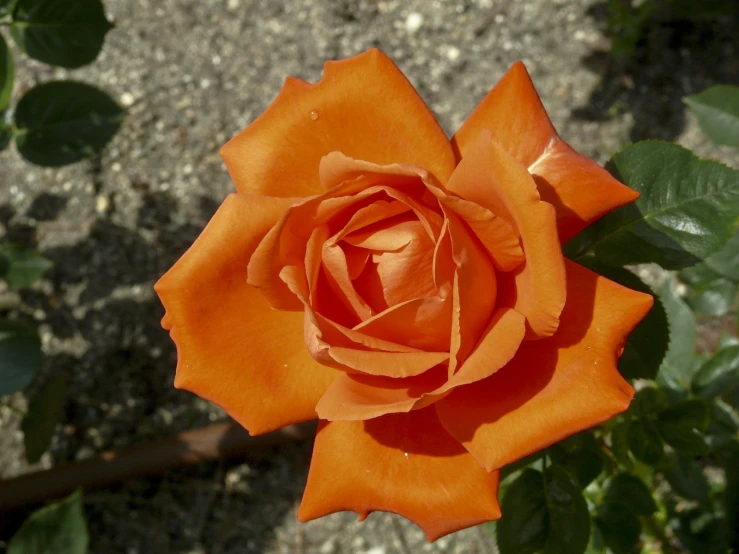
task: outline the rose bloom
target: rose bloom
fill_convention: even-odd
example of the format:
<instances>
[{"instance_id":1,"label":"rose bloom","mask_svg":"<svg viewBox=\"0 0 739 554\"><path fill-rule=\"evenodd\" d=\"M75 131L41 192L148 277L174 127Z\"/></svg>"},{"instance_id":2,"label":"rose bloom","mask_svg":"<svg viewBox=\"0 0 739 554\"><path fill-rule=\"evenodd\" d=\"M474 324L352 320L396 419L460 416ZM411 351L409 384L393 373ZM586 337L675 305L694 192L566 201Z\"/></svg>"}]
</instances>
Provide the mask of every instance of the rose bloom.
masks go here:
<instances>
[{"instance_id":1,"label":"rose bloom","mask_svg":"<svg viewBox=\"0 0 739 554\"><path fill-rule=\"evenodd\" d=\"M346 509L365 517L376 509L401 514L419 525L430 539L501 516L497 496L499 468L626 410L634 391L615 369L627 335L652 307L652 297L623 287L563 257L561 244L606 213L639 196L558 138L523 64L516 63L482 101L451 140L401 71L378 49L353 58L326 63L323 79L314 85L290 77L267 110L223 148L221 153L238 192L228 196L196 242L155 286L167 312L163 320L178 348L175 384L219 405L254 435L294 423L320 418L307 485L297 517L304 521Z\"/></svg>"}]
</instances>

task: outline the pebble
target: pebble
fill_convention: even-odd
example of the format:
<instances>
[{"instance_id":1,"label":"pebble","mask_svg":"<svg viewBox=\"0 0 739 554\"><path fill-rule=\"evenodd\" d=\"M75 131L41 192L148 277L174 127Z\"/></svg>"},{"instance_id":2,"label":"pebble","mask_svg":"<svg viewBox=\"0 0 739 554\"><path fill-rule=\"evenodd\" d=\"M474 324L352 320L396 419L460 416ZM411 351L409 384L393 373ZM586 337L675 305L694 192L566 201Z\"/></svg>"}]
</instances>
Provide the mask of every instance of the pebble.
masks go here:
<instances>
[{"instance_id":1,"label":"pebble","mask_svg":"<svg viewBox=\"0 0 739 554\"><path fill-rule=\"evenodd\" d=\"M405 23L405 27L407 32L413 34L415 33L422 27L424 20L423 16L417 12L410 12L406 18Z\"/></svg>"}]
</instances>

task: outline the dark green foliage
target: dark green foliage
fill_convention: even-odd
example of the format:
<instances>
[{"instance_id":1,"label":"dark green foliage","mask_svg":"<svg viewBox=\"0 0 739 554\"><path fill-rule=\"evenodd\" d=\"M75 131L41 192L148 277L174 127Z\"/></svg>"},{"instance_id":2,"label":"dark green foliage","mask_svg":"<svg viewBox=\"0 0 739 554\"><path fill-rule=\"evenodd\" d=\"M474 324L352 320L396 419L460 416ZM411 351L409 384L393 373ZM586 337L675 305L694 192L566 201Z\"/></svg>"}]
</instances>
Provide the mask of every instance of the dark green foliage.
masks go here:
<instances>
[{"instance_id":1,"label":"dark green foliage","mask_svg":"<svg viewBox=\"0 0 739 554\"><path fill-rule=\"evenodd\" d=\"M88 550L89 537L83 511L82 494L78 491L62 501L46 506L33 513L24 523L8 544L7 554L86 554Z\"/></svg>"},{"instance_id":2,"label":"dark green foliage","mask_svg":"<svg viewBox=\"0 0 739 554\"><path fill-rule=\"evenodd\" d=\"M96 58L102 46L106 34L113 26L106 18L101 0L17 0L13 13L12 35L18 47L32 57L47 64L70 68L75 68L88 64Z\"/></svg>"},{"instance_id":3,"label":"dark green foliage","mask_svg":"<svg viewBox=\"0 0 739 554\"><path fill-rule=\"evenodd\" d=\"M688 150L671 143L648 141L628 146L612 158L607 167L614 176L641 194L637 201L614 211L587 228L565 245L568 255L576 259L591 254L604 264L616 266L643 263L656 263L667 269L679 269L692 266L724 246L736 231L739 211L739 172L716 162L699 159Z\"/></svg>"},{"instance_id":4,"label":"dark green foliage","mask_svg":"<svg viewBox=\"0 0 739 554\"><path fill-rule=\"evenodd\" d=\"M0 320L0 396L14 393L24 388L31 380L40 366L42 361L41 343L37 333L30 327L14 322Z\"/></svg>"},{"instance_id":5,"label":"dark green foliage","mask_svg":"<svg viewBox=\"0 0 739 554\"><path fill-rule=\"evenodd\" d=\"M92 156L98 152L108 143L119 128L125 112L104 92L85 84L65 81L36 86L23 96L16 109L15 121L19 131L15 141L23 157L36 164L46 166L59 166L72 163Z\"/></svg>"}]
</instances>

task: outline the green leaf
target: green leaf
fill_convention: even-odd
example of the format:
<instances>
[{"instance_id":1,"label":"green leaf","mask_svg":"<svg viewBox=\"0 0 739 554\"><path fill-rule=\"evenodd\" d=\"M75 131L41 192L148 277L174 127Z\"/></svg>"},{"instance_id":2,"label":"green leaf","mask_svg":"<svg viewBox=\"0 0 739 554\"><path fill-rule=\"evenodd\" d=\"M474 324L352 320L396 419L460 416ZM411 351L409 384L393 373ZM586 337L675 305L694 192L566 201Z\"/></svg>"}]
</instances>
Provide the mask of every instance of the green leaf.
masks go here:
<instances>
[{"instance_id":1,"label":"green leaf","mask_svg":"<svg viewBox=\"0 0 739 554\"><path fill-rule=\"evenodd\" d=\"M669 425L690 426L702 431L707 430L710 423L710 414L708 406L704 401L697 399L691 399L671 405L660 412L658 419L659 423L663 425Z\"/></svg>"},{"instance_id":2,"label":"green leaf","mask_svg":"<svg viewBox=\"0 0 739 554\"><path fill-rule=\"evenodd\" d=\"M694 399L675 404L662 411L658 416L657 427L664 441L678 451L690 454L705 454L709 449L702 433L708 429L710 422L708 406L701 400Z\"/></svg>"},{"instance_id":3,"label":"green leaf","mask_svg":"<svg viewBox=\"0 0 739 554\"><path fill-rule=\"evenodd\" d=\"M658 466L664 462L665 456L661 437L654 423L649 420L640 420L629 425L628 442L631 451L637 459L651 466Z\"/></svg>"},{"instance_id":4,"label":"green leaf","mask_svg":"<svg viewBox=\"0 0 739 554\"><path fill-rule=\"evenodd\" d=\"M739 345L739 337L737 337L727 333L725 333L720 336L718 348L721 349L731 346Z\"/></svg>"},{"instance_id":5,"label":"green leaf","mask_svg":"<svg viewBox=\"0 0 739 554\"><path fill-rule=\"evenodd\" d=\"M635 417L642 418L659 411L666 407L668 401L666 393L659 388L648 386L638 391L629 409L629 413L634 415Z\"/></svg>"},{"instance_id":6,"label":"green leaf","mask_svg":"<svg viewBox=\"0 0 739 554\"><path fill-rule=\"evenodd\" d=\"M716 516L718 515L707 511L702 507L697 508L691 508L678 512L677 516L679 524L676 534L680 541L686 548L680 552L686 551L703 554L725 554L730 551L727 539L728 531L722 518Z\"/></svg>"},{"instance_id":7,"label":"green leaf","mask_svg":"<svg viewBox=\"0 0 739 554\"><path fill-rule=\"evenodd\" d=\"M584 552L589 541L590 523L588 507L578 485L564 469L556 465L552 465L546 471L544 475L549 524L549 531L543 554L579 554Z\"/></svg>"},{"instance_id":8,"label":"green leaf","mask_svg":"<svg viewBox=\"0 0 739 554\"><path fill-rule=\"evenodd\" d=\"M9 107L13 88L15 69L13 55L6 42L3 36L0 33L0 114Z\"/></svg>"},{"instance_id":9,"label":"green leaf","mask_svg":"<svg viewBox=\"0 0 739 554\"><path fill-rule=\"evenodd\" d=\"M683 100L695 114L701 128L715 144L739 147L739 87L728 85L718 85L709 88L695 95L684 97Z\"/></svg>"},{"instance_id":10,"label":"green leaf","mask_svg":"<svg viewBox=\"0 0 739 554\"><path fill-rule=\"evenodd\" d=\"M104 92L85 84L60 80L36 86L22 97L16 109L15 119L19 132L15 140L21 154L32 163L44 166L59 166L69 164L91 156L98 152L108 143L119 128L125 112Z\"/></svg>"},{"instance_id":11,"label":"green leaf","mask_svg":"<svg viewBox=\"0 0 739 554\"><path fill-rule=\"evenodd\" d=\"M627 468L633 467L633 461L629 453L629 446L628 441L630 422L625 421L614 426L611 432L611 450L614 457L620 464Z\"/></svg>"},{"instance_id":12,"label":"green leaf","mask_svg":"<svg viewBox=\"0 0 739 554\"><path fill-rule=\"evenodd\" d=\"M735 233L733 237L728 241L724 247L710 256L705 260L705 264L717 273L735 282L739 282L739 233Z\"/></svg>"},{"instance_id":13,"label":"green leaf","mask_svg":"<svg viewBox=\"0 0 739 554\"><path fill-rule=\"evenodd\" d=\"M555 465L548 468L544 475L534 469L526 469L509 487L503 499L502 510L505 516L498 522L497 539L501 554L526 554L540 551L546 554L579 554L585 551L588 542L590 525L587 505L577 485L565 470Z\"/></svg>"},{"instance_id":14,"label":"green leaf","mask_svg":"<svg viewBox=\"0 0 739 554\"><path fill-rule=\"evenodd\" d=\"M694 316L689 307L679 298L675 295L671 281L667 280L659 290L659 296L665 308L669 325L669 344L666 356L660 368L657 380L658 384L674 388L689 389L693 367L692 361L696 345L696 332Z\"/></svg>"},{"instance_id":15,"label":"green leaf","mask_svg":"<svg viewBox=\"0 0 739 554\"><path fill-rule=\"evenodd\" d=\"M507 489L503 498L501 507L503 515L497 525L497 542L501 554L532 554L540 551L545 547L549 529L549 521L543 475L537 471L527 467L521 474Z\"/></svg>"},{"instance_id":16,"label":"green leaf","mask_svg":"<svg viewBox=\"0 0 739 554\"><path fill-rule=\"evenodd\" d=\"M7 554L86 554L88 550L89 538L83 510L82 493L78 491L62 501L46 506L35 512L25 521L18 531L11 539L8 545Z\"/></svg>"},{"instance_id":17,"label":"green leaf","mask_svg":"<svg viewBox=\"0 0 739 554\"><path fill-rule=\"evenodd\" d=\"M657 506L650 491L641 479L633 475L623 473L613 477L609 483L606 491L605 502L610 503L618 502L627 506L635 515L648 516L657 511Z\"/></svg>"},{"instance_id":18,"label":"green leaf","mask_svg":"<svg viewBox=\"0 0 739 554\"><path fill-rule=\"evenodd\" d=\"M719 398L714 398L710 405L711 417L711 422L706 437L711 451L716 451L724 448L736 441L739 430L739 415L730 405ZM734 391L739 391L737 387Z\"/></svg>"},{"instance_id":19,"label":"green leaf","mask_svg":"<svg viewBox=\"0 0 739 554\"><path fill-rule=\"evenodd\" d=\"M694 455L700 455L708 453L709 447L705 438L696 429L685 426L664 426L660 425L659 430L660 434L666 443L673 447L676 450L683 453Z\"/></svg>"},{"instance_id":20,"label":"green leaf","mask_svg":"<svg viewBox=\"0 0 739 554\"><path fill-rule=\"evenodd\" d=\"M737 290L737 284L717 273L705 263L699 263L691 268L687 268L679 273L680 280L690 285L691 289L685 300L696 312L706 315L724 315L729 312L733 305Z\"/></svg>"},{"instance_id":21,"label":"green leaf","mask_svg":"<svg viewBox=\"0 0 739 554\"><path fill-rule=\"evenodd\" d=\"M0 320L0 396L14 393L24 388L31 380L40 367L43 359L40 340L35 330L23 325L13 322Z\"/></svg>"},{"instance_id":22,"label":"green leaf","mask_svg":"<svg viewBox=\"0 0 739 554\"><path fill-rule=\"evenodd\" d=\"M18 0L13 13L12 35L18 47L32 57L47 64L69 68L78 68L91 62L96 58L102 47L106 33L113 27L106 18L101 0Z\"/></svg>"},{"instance_id":23,"label":"green leaf","mask_svg":"<svg viewBox=\"0 0 739 554\"><path fill-rule=\"evenodd\" d=\"M560 452L556 454L552 453L552 458L572 476L581 488L585 488L600 475L603 470L604 464L602 455L599 451L585 448L576 448L569 451Z\"/></svg>"},{"instance_id":24,"label":"green leaf","mask_svg":"<svg viewBox=\"0 0 739 554\"><path fill-rule=\"evenodd\" d=\"M616 266L644 263L656 263L667 269L679 269L693 265L723 247L736 231L739 214L739 172L717 162L699 159L688 150L671 143L652 141L645 141L628 146L612 158L607 167L615 177L640 193L640 197L636 202L615 210L587 228L566 244L565 253L577 261L588 254L593 254L603 263Z\"/></svg>"},{"instance_id":25,"label":"green leaf","mask_svg":"<svg viewBox=\"0 0 739 554\"><path fill-rule=\"evenodd\" d=\"M695 393L705 399L709 399L721 394L738 385L739 385L739 346L731 346L718 352L704 364L700 368L693 378L692 383L692 388Z\"/></svg>"},{"instance_id":26,"label":"green leaf","mask_svg":"<svg viewBox=\"0 0 739 554\"><path fill-rule=\"evenodd\" d=\"M739 442L735 441L722 450L719 454L721 463L725 471L726 485L724 495L724 510L727 522L735 522L739 521ZM734 553L739 549L739 526L730 523L729 528L728 538Z\"/></svg>"},{"instance_id":27,"label":"green leaf","mask_svg":"<svg viewBox=\"0 0 739 554\"><path fill-rule=\"evenodd\" d=\"M713 424L719 425L731 432L735 432L739 431L739 415L733 410L731 406L724 402L720 398L716 398L711 404L711 419Z\"/></svg>"},{"instance_id":28,"label":"green leaf","mask_svg":"<svg viewBox=\"0 0 739 554\"><path fill-rule=\"evenodd\" d=\"M27 461L32 464L37 462L48 448L57 426L63 416L67 387L65 374L59 374L30 399L27 412L22 421L22 430L24 434L24 442Z\"/></svg>"},{"instance_id":29,"label":"green leaf","mask_svg":"<svg viewBox=\"0 0 739 554\"><path fill-rule=\"evenodd\" d=\"M641 535L641 525L639 520L627 505L613 502L606 504L600 509L595 521L608 548L615 554L631 554L635 552Z\"/></svg>"},{"instance_id":30,"label":"green leaf","mask_svg":"<svg viewBox=\"0 0 739 554\"><path fill-rule=\"evenodd\" d=\"M0 279L6 281L9 286L13 288L23 288L29 286L41 278L46 271L52 267L52 262L34 250L17 244L10 243L0 246Z\"/></svg>"},{"instance_id":31,"label":"green leaf","mask_svg":"<svg viewBox=\"0 0 739 554\"><path fill-rule=\"evenodd\" d=\"M693 458L680 454L675 454L670 457L671 463L662 470L664 476L675 492L684 498L706 504L709 500L709 485L700 465Z\"/></svg>"},{"instance_id":32,"label":"green leaf","mask_svg":"<svg viewBox=\"0 0 739 554\"><path fill-rule=\"evenodd\" d=\"M501 473L500 477L501 481L516 472L530 466L540 460L544 454L545 450L541 450L516 461L501 468Z\"/></svg>"}]
</instances>

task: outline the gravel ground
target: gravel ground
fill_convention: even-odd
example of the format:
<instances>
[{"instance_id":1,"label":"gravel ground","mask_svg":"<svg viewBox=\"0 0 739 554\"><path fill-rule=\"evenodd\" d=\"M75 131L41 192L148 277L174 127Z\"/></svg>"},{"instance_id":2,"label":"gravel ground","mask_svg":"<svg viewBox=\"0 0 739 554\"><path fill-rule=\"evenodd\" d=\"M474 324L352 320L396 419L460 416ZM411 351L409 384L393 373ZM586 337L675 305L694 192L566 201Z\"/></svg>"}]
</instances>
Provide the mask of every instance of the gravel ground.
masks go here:
<instances>
[{"instance_id":1,"label":"gravel ground","mask_svg":"<svg viewBox=\"0 0 739 554\"><path fill-rule=\"evenodd\" d=\"M91 66L70 72L48 68L18 55L17 92L53 78L69 78L94 84L114 95L130 112L121 130L100 158L53 171L28 165L13 150L0 154L0 237L35 245L56 264L44 281L23 295L24 307L17 315L38 323L47 357L36 386L54 372L67 372L71 380L64 425L56 435L52 449L35 468L24 464L17 409L26 405L21 393L0 403L0 476L5 477L207 424L225 416L219 409L171 386L176 356L167 334L158 326L162 310L150 286L189 246L232 187L217 152L222 144L266 108L288 75L318 81L324 59L343 58L376 45L396 60L451 134L491 86L516 59L525 62L560 134L580 151L602 162L629 141L645 138L674 139L698 152L739 167L737 152L710 146L679 99L716 83L739 83L735 20L650 28L634 62L610 61L602 4L586 0L438 0L384 1L362 0L105 0L115 25L98 60ZM360 525L353 514L340 514L301 526L294 519L305 479L311 446L305 443L257 453L237 462L210 464L87 494L86 508L92 537L91 552L100 554L173 553L399 553L496 552L486 527L463 531L428 546L418 528L395 516L375 513Z\"/></svg>"}]
</instances>

